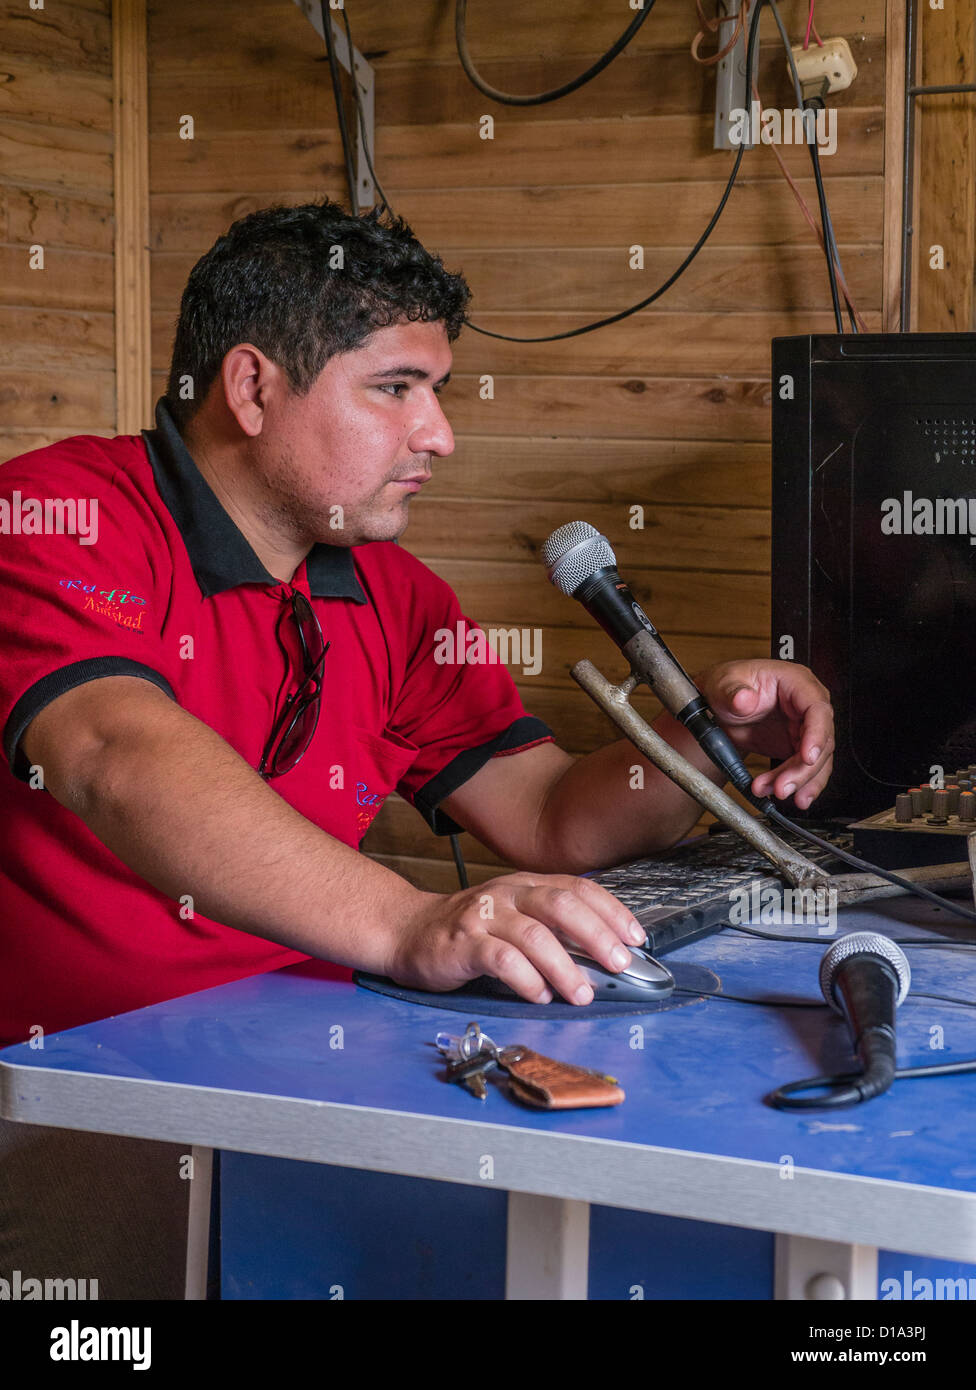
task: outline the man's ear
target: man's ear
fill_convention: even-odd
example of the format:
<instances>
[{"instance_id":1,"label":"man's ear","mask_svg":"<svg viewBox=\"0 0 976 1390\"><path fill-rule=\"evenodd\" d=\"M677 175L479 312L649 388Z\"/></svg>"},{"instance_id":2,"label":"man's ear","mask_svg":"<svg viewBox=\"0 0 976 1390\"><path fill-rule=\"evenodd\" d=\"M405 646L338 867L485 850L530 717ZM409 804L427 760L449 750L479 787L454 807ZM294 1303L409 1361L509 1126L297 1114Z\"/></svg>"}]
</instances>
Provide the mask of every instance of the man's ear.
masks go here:
<instances>
[{"instance_id":1,"label":"man's ear","mask_svg":"<svg viewBox=\"0 0 976 1390\"><path fill-rule=\"evenodd\" d=\"M262 432L269 393L281 385L282 371L251 343L241 343L227 351L221 365L221 382L226 405L244 434L254 438Z\"/></svg>"}]
</instances>

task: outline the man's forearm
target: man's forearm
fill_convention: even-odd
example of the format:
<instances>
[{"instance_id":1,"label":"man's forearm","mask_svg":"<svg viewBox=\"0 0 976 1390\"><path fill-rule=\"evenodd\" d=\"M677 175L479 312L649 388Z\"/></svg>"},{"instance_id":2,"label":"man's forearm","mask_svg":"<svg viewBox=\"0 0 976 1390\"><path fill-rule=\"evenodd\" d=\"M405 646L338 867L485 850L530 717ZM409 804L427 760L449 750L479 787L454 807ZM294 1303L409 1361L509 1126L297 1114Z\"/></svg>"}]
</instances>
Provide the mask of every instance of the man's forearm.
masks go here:
<instances>
[{"instance_id":1,"label":"man's forearm","mask_svg":"<svg viewBox=\"0 0 976 1390\"><path fill-rule=\"evenodd\" d=\"M134 711L59 777L56 756L45 770L47 788L128 866L180 906L179 899L189 894L195 913L321 958L386 974L399 927L429 899L399 876L322 831L291 807L214 731L161 696L150 719Z\"/></svg>"},{"instance_id":2,"label":"man's forearm","mask_svg":"<svg viewBox=\"0 0 976 1390\"><path fill-rule=\"evenodd\" d=\"M609 866L669 847L689 832L702 815L702 807L645 758L628 739L622 739L576 761L551 788L546 801L539 834L547 871L580 872ZM690 733L667 713L653 721L653 729L720 787L726 782Z\"/></svg>"}]
</instances>

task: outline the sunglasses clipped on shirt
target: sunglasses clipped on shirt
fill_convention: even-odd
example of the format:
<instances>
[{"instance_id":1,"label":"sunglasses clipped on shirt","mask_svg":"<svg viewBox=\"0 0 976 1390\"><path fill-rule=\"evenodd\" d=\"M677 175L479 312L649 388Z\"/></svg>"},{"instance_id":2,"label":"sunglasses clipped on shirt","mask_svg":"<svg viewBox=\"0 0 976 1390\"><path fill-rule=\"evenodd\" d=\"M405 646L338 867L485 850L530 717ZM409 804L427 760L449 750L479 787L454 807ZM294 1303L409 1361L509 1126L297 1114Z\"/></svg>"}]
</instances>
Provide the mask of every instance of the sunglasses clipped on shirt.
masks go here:
<instances>
[{"instance_id":1,"label":"sunglasses clipped on shirt","mask_svg":"<svg viewBox=\"0 0 976 1390\"><path fill-rule=\"evenodd\" d=\"M286 699L265 746L258 771L265 780L280 776L292 770L308 750L316 729L321 705L322 683L325 656L331 644L325 641L320 624L308 600L300 593L293 593L290 610L284 610L278 624L278 641L290 662L291 658L281 634L281 624L289 614L295 621L300 641L303 669L300 685Z\"/></svg>"}]
</instances>

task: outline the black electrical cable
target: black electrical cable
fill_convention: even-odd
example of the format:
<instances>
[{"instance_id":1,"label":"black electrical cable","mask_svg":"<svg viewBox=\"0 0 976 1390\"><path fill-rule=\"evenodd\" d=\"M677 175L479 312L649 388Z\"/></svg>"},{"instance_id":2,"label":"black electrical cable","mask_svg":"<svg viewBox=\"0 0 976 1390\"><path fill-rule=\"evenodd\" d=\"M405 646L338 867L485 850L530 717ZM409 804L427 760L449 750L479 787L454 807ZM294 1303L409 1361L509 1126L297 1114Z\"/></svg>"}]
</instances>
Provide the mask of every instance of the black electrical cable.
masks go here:
<instances>
[{"instance_id":1,"label":"black electrical cable","mask_svg":"<svg viewBox=\"0 0 976 1390\"><path fill-rule=\"evenodd\" d=\"M462 890L469 888L469 883L457 833L451 833L450 839L456 870L458 875L459 883Z\"/></svg>"},{"instance_id":2,"label":"black electrical cable","mask_svg":"<svg viewBox=\"0 0 976 1390\"><path fill-rule=\"evenodd\" d=\"M862 1102L865 1098L862 1087L863 1074L856 1073L810 1078L787 1084L776 1089L768 1098L769 1104L778 1109L789 1110L824 1109L831 1110L845 1108ZM948 1064L933 1069L925 1068L896 1069L893 1080L916 1076L956 1074L976 1070L976 1060L954 1064ZM805 1096L798 1093L823 1089L828 1093L821 1096Z\"/></svg>"},{"instance_id":3,"label":"black electrical cable","mask_svg":"<svg viewBox=\"0 0 976 1390\"><path fill-rule=\"evenodd\" d=\"M824 206L827 212L827 227L830 246L834 264L839 274L844 275L831 218L825 198ZM860 332L852 304L845 292L845 299L851 331L856 334ZM815 179L819 174L822 180L819 159L819 150L815 143L811 148L813 152L811 157L815 168Z\"/></svg>"},{"instance_id":4,"label":"black electrical cable","mask_svg":"<svg viewBox=\"0 0 976 1390\"><path fill-rule=\"evenodd\" d=\"M355 73L354 48L347 8L343 4L342 15L348 45L350 66L352 70L352 82L364 157L375 187L379 194L381 207L392 214L393 210L374 169L368 139L359 86Z\"/></svg>"},{"instance_id":5,"label":"black electrical cable","mask_svg":"<svg viewBox=\"0 0 976 1390\"><path fill-rule=\"evenodd\" d=\"M862 1102L865 1098L861 1073L807 1078L778 1088L768 1097L770 1105L780 1109L840 1109ZM976 1070L976 1058L953 1063L935 1064L930 1066L896 1069L894 1079L955 1074ZM705 993L714 998L727 998L736 1002L782 1007L799 1007L799 1002L768 999L752 999L715 992L680 990L690 995ZM736 924L732 929L754 936L784 942L802 942L822 944L822 938L788 937ZM906 1000L930 999L976 1009L976 1001L929 992L910 990ZM970 945L974 943L936 942L902 938L900 945L939 947L943 949ZM827 1095L813 1097L800 1094L812 1090L827 1090ZM827 1007L816 1001L807 1006Z\"/></svg>"},{"instance_id":6,"label":"black electrical cable","mask_svg":"<svg viewBox=\"0 0 976 1390\"><path fill-rule=\"evenodd\" d=\"M860 1083L864 1080L861 1072L808 1078L779 1087L767 1099L774 1108L787 1110L818 1109L840 1109L859 1103L865 1098ZM757 999L720 992L677 987L673 993L694 997L704 997L762 1007L827 1009L827 1002L769 998ZM894 1080L958 1074L976 1071L976 1059L965 1059L955 1062L895 1069ZM907 999L933 999L974 1008L976 1001L941 995L912 991ZM827 1090L827 1095L812 1097L799 1094L811 1090Z\"/></svg>"},{"instance_id":7,"label":"black electrical cable","mask_svg":"<svg viewBox=\"0 0 976 1390\"><path fill-rule=\"evenodd\" d=\"M723 992L689 988L676 986L672 993L697 997L701 996L762 1007L827 1009L825 1001L766 998L759 999L730 994Z\"/></svg>"},{"instance_id":8,"label":"black electrical cable","mask_svg":"<svg viewBox=\"0 0 976 1390\"><path fill-rule=\"evenodd\" d=\"M955 1063L946 1063L900 1069L896 1070L895 1079L901 1079L911 1077L921 1077L933 1075L947 1075L976 1069L976 1059L972 1059Z\"/></svg>"},{"instance_id":9,"label":"black electrical cable","mask_svg":"<svg viewBox=\"0 0 976 1390\"><path fill-rule=\"evenodd\" d=\"M622 320L647 307L665 293L691 264L713 231L732 191L746 146L740 145L728 182L718 205L703 234L679 267L657 290L640 302L618 313L562 333L535 337L518 337L484 329L469 319L466 325L479 334L504 341L527 343L558 341L582 335ZM759 16L764 3L772 6L785 42L797 90L799 82L791 49L773 0L758 0L750 27L747 49L746 82L751 83ZM392 214L393 208L375 172L369 147L358 87L353 74L353 85L365 159L384 208ZM829 245L833 259L840 269L840 261L823 190L816 148L811 146L821 207L821 218L826 217L825 243ZM601 67L595 66L573 84L535 97L511 98L511 104L532 104L544 100L553 100L589 80ZM629 40L650 12L650 6L629 27L625 34L600 62L604 68ZM344 116L338 94L336 100L348 176L352 181L352 158ZM352 62L353 44L347 12L343 6L343 19ZM487 95L493 95L495 90L482 84L476 73L468 72L473 82ZM852 331L857 332L856 321L848 305ZM458 0L458 13L465 5L467 0ZM508 99L508 94L498 93L498 100ZM837 319L839 331L843 331L843 322ZM829 267L833 279L833 262L829 262ZM464 64L464 56L459 46L459 53Z\"/></svg>"},{"instance_id":10,"label":"black electrical cable","mask_svg":"<svg viewBox=\"0 0 976 1390\"><path fill-rule=\"evenodd\" d=\"M677 269L658 289L641 301L618 313L562 333L535 337L518 337L484 329L468 318L467 326L479 334L504 341L527 343L558 341L579 336L620 321L645 308L662 296L684 272L695 258L711 234L723 211L733 188L746 147L740 144L733 167L719 203L703 234ZM763 6L772 0L758 0L751 24L747 49L746 80L751 82L759 15ZM385 208L392 212L392 207L376 176L369 153L363 117L357 88L356 92L357 106L366 160ZM344 11L344 19L351 52L352 45L348 19ZM346 134L343 143L349 165L349 154ZM340 125L340 136L345 130L344 120ZM644 13L643 18L647 17L649 10Z\"/></svg>"},{"instance_id":11,"label":"black electrical cable","mask_svg":"<svg viewBox=\"0 0 976 1390\"><path fill-rule=\"evenodd\" d=\"M844 274L836 241L831 217L825 200L825 208L827 208L828 230L829 240L834 264L840 276ZM860 333L852 303L845 291L845 302L852 333ZM814 146L815 153L813 157L815 165L815 175L820 172L819 157L819 150Z\"/></svg>"},{"instance_id":12,"label":"black electrical cable","mask_svg":"<svg viewBox=\"0 0 976 1390\"><path fill-rule=\"evenodd\" d=\"M976 1007L976 1001L964 999L954 996L949 996L912 990L907 997L912 998L919 998L930 999L968 1007Z\"/></svg>"},{"instance_id":13,"label":"black electrical cable","mask_svg":"<svg viewBox=\"0 0 976 1390\"><path fill-rule=\"evenodd\" d=\"M510 94L493 87L480 76L474 66L467 43L466 30L467 0L456 0L455 17L455 34L458 53L463 70L473 85L484 95L501 104L512 106L525 106L540 105L559 99L582 87L607 67L629 43L649 16L656 0L645 0L644 7L630 23L622 35L601 58L582 74L557 88L537 94L525 95Z\"/></svg>"},{"instance_id":14,"label":"black electrical cable","mask_svg":"<svg viewBox=\"0 0 976 1390\"><path fill-rule=\"evenodd\" d=\"M760 1007L829 1009L829 1005L824 1000L802 1000L765 997L759 998L733 995L722 991L712 991L676 986L672 993L687 995L692 998L700 996ZM906 1002L921 999L931 999L969 1008L976 1008L975 1000L911 990L906 997Z\"/></svg>"},{"instance_id":15,"label":"black electrical cable","mask_svg":"<svg viewBox=\"0 0 976 1390\"><path fill-rule=\"evenodd\" d=\"M719 219L733 188L746 146L740 144L727 184L717 207L699 240L673 274L649 296L625 310L563 333L533 337L518 337L487 330L467 319L467 326L482 335L509 342L530 343L558 341L579 336L620 321L642 310L661 297L684 272L695 258L707 240ZM758 0L750 26L746 60L746 76L747 90L751 90L751 80L756 42L759 30L759 19L763 6L772 0Z\"/></svg>"},{"instance_id":16,"label":"black electrical cable","mask_svg":"<svg viewBox=\"0 0 976 1390\"><path fill-rule=\"evenodd\" d=\"M736 923L726 923L722 928L762 939L783 943L812 944L823 945L824 936L813 937L762 931L761 929ZM888 937L894 944L905 947L951 950L976 951L976 942L958 941L951 939L906 938Z\"/></svg>"},{"instance_id":17,"label":"black electrical cable","mask_svg":"<svg viewBox=\"0 0 976 1390\"><path fill-rule=\"evenodd\" d=\"M359 208L356 177L351 152L351 147L343 103L338 61L334 49L332 38L331 20L326 0L320 0L321 17L340 136L343 152L348 186L350 213L355 216ZM350 49L350 65L352 65L352 54ZM355 88L355 76L352 82Z\"/></svg>"},{"instance_id":18,"label":"black electrical cable","mask_svg":"<svg viewBox=\"0 0 976 1390\"><path fill-rule=\"evenodd\" d=\"M828 211L819 160L819 154L814 141L809 146L814 173L820 210L832 303L838 333L844 333L844 326L841 312L837 282L831 247L833 234Z\"/></svg>"},{"instance_id":19,"label":"black electrical cable","mask_svg":"<svg viewBox=\"0 0 976 1390\"><path fill-rule=\"evenodd\" d=\"M805 1079L779 1087L767 1098L774 1108L789 1110L814 1109L840 1109L859 1103L865 1098L862 1086L863 1074L851 1073ZM966 1059L953 1063L934 1064L927 1066L895 1069L893 1080L957 1074L976 1071L976 1059ZM815 1089L826 1089L827 1095L817 1097L803 1096L798 1093Z\"/></svg>"},{"instance_id":20,"label":"black electrical cable","mask_svg":"<svg viewBox=\"0 0 976 1390\"><path fill-rule=\"evenodd\" d=\"M718 206L702 236L672 276L651 295L626 310L564 333L534 337L519 337L486 330L468 319L467 326L482 335L505 341L527 343L559 341L588 333L622 320L647 307L667 291L697 255L714 228L724 208L736 179L746 146L740 145L731 174ZM824 190L818 151L814 142L809 144L817 189L835 320L839 333L844 331L837 289L835 265L842 270ZM770 4L785 44L800 108L806 109L791 47L774 0L758 0L750 25L745 74L746 90L750 92L754 62L755 44L759 26L759 17L764 4ZM852 331L857 332L856 320L849 306Z\"/></svg>"},{"instance_id":21,"label":"black electrical cable","mask_svg":"<svg viewBox=\"0 0 976 1390\"><path fill-rule=\"evenodd\" d=\"M836 271L843 275L843 270L828 205L824 194L822 210L826 215L827 223L827 239ZM819 150L815 141L810 145L811 157L815 180L818 186L818 202L819 200L819 190L823 185L819 154ZM860 332L851 302L845 295L847 310L852 333ZM812 105L804 103L803 110L813 109ZM828 267L829 273L833 275L833 267ZM820 105L826 110L825 103L821 101Z\"/></svg>"},{"instance_id":22,"label":"black electrical cable","mask_svg":"<svg viewBox=\"0 0 976 1390\"><path fill-rule=\"evenodd\" d=\"M766 816L791 832L822 849L827 851L833 856L861 871L881 878L933 903L946 910L969 921L976 922L976 912L942 897L921 885L901 877L889 871L859 858L824 839L800 824L792 821L776 808L768 798L763 798L761 804ZM829 887L829 879L823 886Z\"/></svg>"},{"instance_id":23,"label":"black electrical cable","mask_svg":"<svg viewBox=\"0 0 976 1390\"><path fill-rule=\"evenodd\" d=\"M843 273L838 254L824 189L818 149L815 140L807 140L817 190L826 259L836 326L839 333L844 332L836 275L835 264ZM803 111L812 110L817 101L822 108L824 104L821 98L811 99L810 104L803 98L802 87L788 35L775 0L768 0L786 52L798 108ZM851 316L852 327L857 331L852 314Z\"/></svg>"},{"instance_id":24,"label":"black electrical cable","mask_svg":"<svg viewBox=\"0 0 976 1390\"><path fill-rule=\"evenodd\" d=\"M834 291L836 289L835 267L843 274L829 211L823 191L822 174L819 161L819 150L815 139L807 141L818 191L824 240L824 248L828 258L828 271ZM778 8L777 0L770 0L771 9L785 50L798 109L802 111L811 110L816 120L815 107L826 109L823 90L818 98L805 99L791 44ZM839 314L837 297L834 293L835 310L840 331L843 327ZM821 86L826 89L829 85L825 78Z\"/></svg>"}]
</instances>

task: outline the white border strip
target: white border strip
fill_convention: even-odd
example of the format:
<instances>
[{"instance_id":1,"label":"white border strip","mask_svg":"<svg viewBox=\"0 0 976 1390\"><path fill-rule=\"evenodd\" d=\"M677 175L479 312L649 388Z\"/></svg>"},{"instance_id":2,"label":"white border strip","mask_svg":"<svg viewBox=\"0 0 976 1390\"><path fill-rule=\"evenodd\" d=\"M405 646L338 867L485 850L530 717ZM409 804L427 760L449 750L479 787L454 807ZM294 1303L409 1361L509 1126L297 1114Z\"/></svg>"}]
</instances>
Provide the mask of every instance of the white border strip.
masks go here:
<instances>
[{"instance_id":1,"label":"white border strip","mask_svg":"<svg viewBox=\"0 0 976 1390\"><path fill-rule=\"evenodd\" d=\"M0 1063L0 1116L23 1122L146 1138L529 1193L722 1224L976 1263L976 1192L794 1167L788 1180L779 1164L569 1134L346 1104Z\"/></svg>"}]
</instances>

